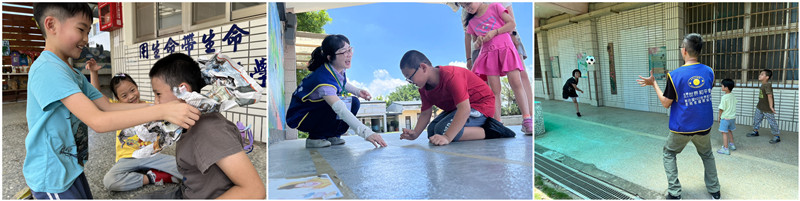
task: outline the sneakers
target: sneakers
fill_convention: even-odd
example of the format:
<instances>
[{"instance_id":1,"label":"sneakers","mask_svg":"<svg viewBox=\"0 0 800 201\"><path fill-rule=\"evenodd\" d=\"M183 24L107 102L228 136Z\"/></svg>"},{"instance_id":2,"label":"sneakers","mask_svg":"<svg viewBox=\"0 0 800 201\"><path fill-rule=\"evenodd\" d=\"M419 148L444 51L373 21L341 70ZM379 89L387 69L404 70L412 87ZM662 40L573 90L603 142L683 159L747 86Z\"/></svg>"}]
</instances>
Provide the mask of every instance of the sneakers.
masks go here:
<instances>
[{"instance_id":1,"label":"sneakers","mask_svg":"<svg viewBox=\"0 0 800 201\"><path fill-rule=\"evenodd\" d=\"M680 200L681 198L681 196L680 195L676 196L674 196L669 193L666 193L668 194L664 197L668 200ZM712 193L710 193L713 200L717 200L721 199L721 196L719 190L718 192Z\"/></svg>"},{"instance_id":2,"label":"sneakers","mask_svg":"<svg viewBox=\"0 0 800 201\"><path fill-rule=\"evenodd\" d=\"M720 149L716 152L720 154L730 155L729 149L728 149L723 146L723 147L720 148Z\"/></svg>"},{"instance_id":3,"label":"sneakers","mask_svg":"<svg viewBox=\"0 0 800 201\"><path fill-rule=\"evenodd\" d=\"M340 145L345 144L345 140L344 140L339 137L332 137L325 139L330 142L330 145Z\"/></svg>"},{"instance_id":4,"label":"sneakers","mask_svg":"<svg viewBox=\"0 0 800 201\"><path fill-rule=\"evenodd\" d=\"M720 192L718 191L719 192L711 193L710 193L712 197L713 200L719 200L720 198Z\"/></svg>"},{"instance_id":5,"label":"sneakers","mask_svg":"<svg viewBox=\"0 0 800 201\"><path fill-rule=\"evenodd\" d=\"M733 151L737 149L736 148L734 144L735 143L729 143L729 147L728 145L729 150Z\"/></svg>"},{"instance_id":6,"label":"sneakers","mask_svg":"<svg viewBox=\"0 0 800 201\"><path fill-rule=\"evenodd\" d=\"M527 118L523 120L522 127L521 131L526 135L532 135L533 129L532 130L532 125L533 123L531 118Z\"/></svg>"},{"instance_id":7,"label":"sneakers","mask_svg":"<svg viewBox=\"0 0 800 201\"><path fill-rule=\"evenodd\" d=\"M759 135L758 131L754 131L746 135L748 137L754 137L759 136Z\"/></svg>"},{"instance_id":8,"label":"sneakers","mask_svg":"<svg viewBox=\"0 0 800 201\"><path fill-rule=\"evenodd\" d=\"M306 148L318 148L331 146L331 142L328 141L323 139L307 139L306 142Z\"/></svg>"},{"instance_id":9,"label":"sneakers","mask_svg":"<svg viewBox=\"0 0 800 201\"><path fill-rule=\"evenodd\" d=\"M576 113L578 117L581 117L582 116L580 112Z\"/></svg>"},{"instance_id":10,"label":"sneakers","mask_svg":"<svg viewBox=\"0 0 800 201\"><path fill-rule=\"evenodd\" d=\"M775 144L781 141L779 136L774 136L774 138L768 142L771 144Z\"/></svg>"},{"instance_id":11,"label":"sneakers","mask_svg":"<svg viewBox=\"0 0 800 201\"><path fill-rule=\"evenodd\" d=\"M178 183L179 179L175 177L168 173L154 169L150 169L146 174L151 183L157 185L164 185L164 183Z\"/></svg>"},{"instance_id":12,"label":"sneakers","mask_svg":"<svg viewBox=\"0 0 800 201\"><path fill-rule=\"evenodd\" d=\"M664 197L668 200L680 200L681 198L681 196L680 195L676 196L674 196L669 193L666 193L668 194Z\"/></svg>"}]
</instances>

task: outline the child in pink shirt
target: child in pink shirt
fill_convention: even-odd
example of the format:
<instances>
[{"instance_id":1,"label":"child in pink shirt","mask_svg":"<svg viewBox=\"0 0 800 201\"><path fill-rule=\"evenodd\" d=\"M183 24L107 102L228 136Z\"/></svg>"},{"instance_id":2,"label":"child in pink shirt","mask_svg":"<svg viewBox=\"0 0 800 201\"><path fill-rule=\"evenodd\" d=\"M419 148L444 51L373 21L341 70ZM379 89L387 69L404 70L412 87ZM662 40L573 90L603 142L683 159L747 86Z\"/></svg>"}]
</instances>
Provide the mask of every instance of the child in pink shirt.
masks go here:
<instances>
[{"instance_id":1,"label":"child in pink shirt","mask_svg":"<svg viewBox=\"0 0 800 201\"><path fill-rule=\"evenodd\" d=\"M532 123L531 114L528 97L525 93L533 93L524 91L521 79L520 72L524 71L524 66L513 43L509 34L515 27L514 19L509 14L507 10L499 3L485 4L477 2L459 3L459 5L470 14L467 18L468 25L467 29L467 33L473 35L473 40L481 48L479 56L474 61L472 71L478 75L484 80L487 80L490 87L495 96L495 112L494 117L499 120L500 118L501 105L500 94L501 90L500 77L508 74L508 79L515 96L517 104L523 116L523 132L527 134L532 132Z\"/></svg>"}]
</instances>

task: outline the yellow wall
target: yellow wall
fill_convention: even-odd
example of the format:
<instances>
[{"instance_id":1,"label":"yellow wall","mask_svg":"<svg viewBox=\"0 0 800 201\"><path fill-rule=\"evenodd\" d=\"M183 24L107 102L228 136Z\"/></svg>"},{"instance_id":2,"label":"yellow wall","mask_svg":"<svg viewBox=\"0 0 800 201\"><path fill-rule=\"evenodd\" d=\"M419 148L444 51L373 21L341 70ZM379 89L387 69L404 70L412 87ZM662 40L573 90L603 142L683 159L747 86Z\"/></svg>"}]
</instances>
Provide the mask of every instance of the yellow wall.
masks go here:
<instances>
[{"instance_id":1,"label":"yellow wall","mask_svg":"<svg viewBox=\"0 0 800 201\"><path fill-rule=\"evenodd\" d=\"M399 124L398 125L399 129L402 130L402 128L409 128L413 129L417 122L417 115L422 112L419 110L404 110L398 117ZM411 120L411 125L408 127L406 127L406 120L404 119L408 116Z\"/></svg>"},{"instance_id":2,"label":"yellow wall","mask_svg":"<svg viewBox=\"0 0 800 201\"><path fill-rule=\"evenodd\" d=\"M421 112L422 111L418 109L416 110L405 110L399 115L398 116L398 127L401 132L403 128L406 128L405 123L405 117L408 116L410 117L411 121L410 129L412 129L416 126L417 122L418 116ZM433 113L431 118L430 121L431 121L439 114L441 114L442 110L440 109L439 108L438 112Z\"/></svg>"}]
</instances>

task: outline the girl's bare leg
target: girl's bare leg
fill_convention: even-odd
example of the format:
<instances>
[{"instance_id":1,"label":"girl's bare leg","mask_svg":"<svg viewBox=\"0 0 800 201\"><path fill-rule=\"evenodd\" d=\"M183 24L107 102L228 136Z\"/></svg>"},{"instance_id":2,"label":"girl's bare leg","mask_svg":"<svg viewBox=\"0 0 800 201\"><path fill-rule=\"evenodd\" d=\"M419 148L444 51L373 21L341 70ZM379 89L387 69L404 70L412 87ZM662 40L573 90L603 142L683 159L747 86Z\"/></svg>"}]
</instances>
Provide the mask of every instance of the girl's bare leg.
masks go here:
<instances>
[{"instance_id":1,"label":"girl's bare leg","mask_svg":"<svg viewBox=\"0 0 800 201\"><path fill-rule=\"evenodd\" d=\"M501 119L501 108L502 110L501 101L501 86L500 77L498 76L487 76L487 82L495 97L495 113L494 117L497 121L502 122Z\"/></svg>"},{"instance_id":2,"label":"girl's bare leg","mask_svg":"<svg viewBox=\"0 0 800 201\"><path fill-rule=\"evenodd\" d=\"M531 117L531 112L529 102L527 94L532 93L530 92L524 91L523 83L522 85L520 75L521 74L519 70L508 71L507 77L508 75L508 80L512 90L514 93L517 104L523 117Z\"/></svg>"}]
</instances>

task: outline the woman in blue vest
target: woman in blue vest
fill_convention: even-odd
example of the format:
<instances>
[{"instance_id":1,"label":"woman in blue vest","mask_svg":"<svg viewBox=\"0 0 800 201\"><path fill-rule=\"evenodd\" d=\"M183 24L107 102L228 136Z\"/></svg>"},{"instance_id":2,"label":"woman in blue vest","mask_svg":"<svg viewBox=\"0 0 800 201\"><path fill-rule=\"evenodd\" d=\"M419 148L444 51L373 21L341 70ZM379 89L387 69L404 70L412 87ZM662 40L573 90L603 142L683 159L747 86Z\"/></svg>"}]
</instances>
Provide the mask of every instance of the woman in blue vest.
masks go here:
<instances>
[{"instance_id":1,"label":"woman in blue vest","mask_svg":"<svg viewBox=\"0 0 800 201\"><path fill-rule=\"evenodd\" d=\"M346 72L350 67L353 51L348 39L342 35L328 35L322 42L321 46L316 48L312 53L307 69L313 72L305 77L293 94L286 116L288 126L308 133L309 137L306 141L306 148L312 148L327 147L333 145L340 145L346 142L339 137L352 127L356 134L371 142L375 146L387 146L381 136L375 133L355 117L360 105L359 97L369 100L371 95L366 91L347 83Z\"/></svg>"}]
</instances>

